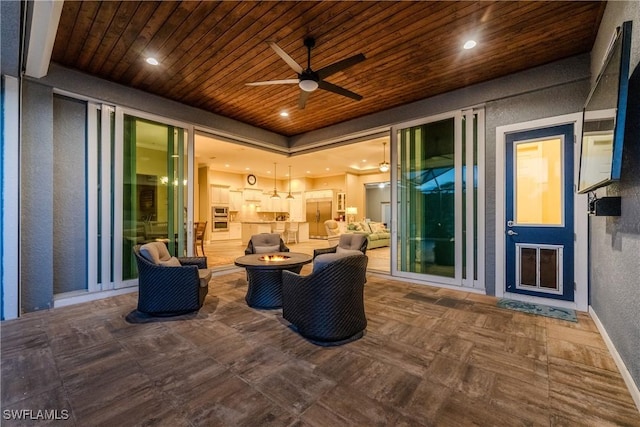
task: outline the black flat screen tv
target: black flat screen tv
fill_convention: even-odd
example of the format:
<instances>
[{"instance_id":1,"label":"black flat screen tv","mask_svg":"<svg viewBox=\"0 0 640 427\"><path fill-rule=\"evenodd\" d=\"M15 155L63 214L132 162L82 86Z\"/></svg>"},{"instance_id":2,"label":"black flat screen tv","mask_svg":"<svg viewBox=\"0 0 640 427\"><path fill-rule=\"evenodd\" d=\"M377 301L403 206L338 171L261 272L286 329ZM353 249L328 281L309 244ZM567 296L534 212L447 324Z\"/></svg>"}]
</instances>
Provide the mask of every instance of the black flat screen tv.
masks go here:
<instances>
[{"instance_id":1,"label":"black flat screen tv","mask_svg":"<svg viewBox=\"0 0 640 427\"><path fill-rule=\"evenodd\" d=\"M629 78L631 36L632 22L628 21L618 28L600 72L586 102L583 112L583 122L578 189L578 193L586 193L607 185L620 179L627 107Z\"/></svg>"}]
</instances>

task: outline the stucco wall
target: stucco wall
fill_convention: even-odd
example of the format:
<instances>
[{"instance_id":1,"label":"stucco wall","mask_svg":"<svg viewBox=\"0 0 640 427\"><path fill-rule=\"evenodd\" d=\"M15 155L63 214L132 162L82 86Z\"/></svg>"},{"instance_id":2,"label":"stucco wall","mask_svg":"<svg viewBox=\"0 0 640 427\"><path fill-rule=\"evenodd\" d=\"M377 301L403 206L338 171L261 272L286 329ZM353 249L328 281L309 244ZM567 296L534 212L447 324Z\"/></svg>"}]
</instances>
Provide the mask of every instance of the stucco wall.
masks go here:
<instances>
[{"instance_id":1,"label":"stucco wall","mask_svg":"<svg viewBox=\"0 0 640 427\"><path fill-rule=\"evenodd\" d=\"M86 197L85 161L86 157L86 103L64 97L53 96L53 172L55 196L53 200L53 242L56 242L51 249L55 261L54 278L54 294L87 289L87 243L86 212L84 208L87 204ZM73 242L73 244L63 244L66 242Z\"/></svg>"},{"instance_id":2,"label":"stucco wall","mask_svg":"<svg viewBox=\"0 0 640 427\"><path fill-rule=\"evenodd\" d=\"M253 143L265 143L277 147L287 147L287 140L284 136L228 118L199 109L195 108L158 96L101 79L51 63L48 75L38 81L39 83L77 94L94 98L109 103L123 107L128 107L145 112L203 127L217 130L223 135L235 135L242 141Z\"/></svg>"},{"instance_id":3,"label":"stucco wall","mask_svg":"<svg viewBox=\"0 0 640 427\"><path fill-rule=\"evenodd\" d=\"M0 1L0 39L1 43L0 52L0 74L10 75L16 77L19 75L19 67L20 23L21 2L17 1Z\"/></svg>"},{"instance_id":4,"label":"stucco wall","mask_svg":"<svg viewBox=\"0 0 640 427\"><path fill-rule=\"evenodd\" d=\"M589 257L590 263L590 305L602 323L635 382L636 386L640 386L640 201L640 105L640 71L638 67L640 60L640 3L635 2L608 2L592 54L592 74L597 76L609 42L616 27L629 20L633 21L631 53L631 71L635 70L630 88L629 99L630 103L627 117L621 179L619 183L597 190L597 197L610 196L622 196L622 215L618 217L590 217L589 223L590 245Z\"/></svg>"},{"instance_id":5,"label":"stucco wall","mask_svg":"<svg viewBox=\"0 0 640 427\"><path fill-rule=\"evenodd\" d=\"M20 245L21 266L20 271L21 293L21 309L26 312L53 307L53 285L54 269L52 248L54 243L53 236L54 219L53 204L54 191L53 112L53 96L50 88L35 83L23 82L23 106L21 150ZM75 242L59 242L59 244L72 244Z\"/></svg>"}]
</instances>

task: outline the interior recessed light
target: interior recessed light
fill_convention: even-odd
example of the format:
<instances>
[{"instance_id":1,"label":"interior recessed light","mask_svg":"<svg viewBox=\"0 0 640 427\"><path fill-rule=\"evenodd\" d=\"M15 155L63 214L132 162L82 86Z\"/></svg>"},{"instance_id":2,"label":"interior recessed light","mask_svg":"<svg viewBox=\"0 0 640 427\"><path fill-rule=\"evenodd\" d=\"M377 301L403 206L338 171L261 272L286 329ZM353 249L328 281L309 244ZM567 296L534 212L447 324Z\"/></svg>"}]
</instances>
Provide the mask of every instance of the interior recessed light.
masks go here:
<instances>
[{"instance_id":1,"label":"interior recessed light","mask_svg":"<svg viewBox=\"0 0 640 427\"><path fill-rule=\"evenodd\" d=\"M365 159L362 160L363 164L364 163L368 161Z\"/></svg>"},{"instance_id":2,"label":"interior recessed light","mask_svg":"<svg viewBox=\"0 0 640 427\"><path fill-rule=\"evenodd\" d=\"M244 169L248 171L251 169L248 167L247 167Z\"/></svg>"},{"instance_id":3,"label":"interior recessed light","mask_svg":"<svg viewBox=\"0 0 640 427\"><path fill-rule=\"evenodd\" d=\"M468 50L474 48L477 44L478 43L474 40L467 40L463 46L463 48Z\"/></svg>"},{"instance_id":4,"label":"interior recessed light","mask_svg":"<svg viewBox=\"0 0 640 427\"><path fill-rule=\"evenodd\" d=\"M329 171L331 169L327 167L326 170L327 171Z\"/></svg>"},{"instance_id":5,"label":"interior recessed light","mask_svg":"<svg viewBox=\"0 0 640 427\"><path fill-rule=\"evenodd\" d=\"M158 60L152 57L149 57L145 59L148 64L156 66L160 64L159 63Z\"/></svg>"},{"instance_id":6,"label":"interior recessed light","mask_svg":"<svg viewBox=\"0 0 640 427\"><path fill-rule=\"evenodd\" d=\"M289 115L289 113L285 111L281 111L283 112L280 112L280 116L284 117L288 117Z\"/></svg>"},{"instance_id":7,"label":"interior recessed light","mask_svg":"<svg viewBox=\"0 0 640 427\"><path fill-rule=\"evenodd\" d=\"M307 169L306 173L309 174L312 172L308 170Z\"/></svg>"},{"instance_id":8,"label":"interior recessed light","mask_svg":"<svg viewBox=\"0 0 640 427\"><path fill-rule=\"evenodd\" d=\"M226 166L227 168L231 166L229 164L225 164L225 168Z\"/></svg>"}]
</instances>

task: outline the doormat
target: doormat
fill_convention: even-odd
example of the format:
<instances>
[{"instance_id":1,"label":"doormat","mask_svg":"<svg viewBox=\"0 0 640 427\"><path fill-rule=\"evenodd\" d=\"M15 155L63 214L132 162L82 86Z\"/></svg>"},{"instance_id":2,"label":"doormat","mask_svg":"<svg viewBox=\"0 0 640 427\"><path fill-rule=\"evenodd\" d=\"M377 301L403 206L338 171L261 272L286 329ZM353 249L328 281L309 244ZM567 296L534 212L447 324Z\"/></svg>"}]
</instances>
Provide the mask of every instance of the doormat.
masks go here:
<instances>
[{"instance_id":1,"label":"doormat","mask_svg":"<svg viewBox=\"0 0 640 427\"><path fill-rule=\"evenodd\" d=\"M497 303L498 307L514 310L531 314L544 316L573 322L577 322L577 318L575 310L549 306L525 302L506 299L499 299Z\"/></svg>"}]
</instances>

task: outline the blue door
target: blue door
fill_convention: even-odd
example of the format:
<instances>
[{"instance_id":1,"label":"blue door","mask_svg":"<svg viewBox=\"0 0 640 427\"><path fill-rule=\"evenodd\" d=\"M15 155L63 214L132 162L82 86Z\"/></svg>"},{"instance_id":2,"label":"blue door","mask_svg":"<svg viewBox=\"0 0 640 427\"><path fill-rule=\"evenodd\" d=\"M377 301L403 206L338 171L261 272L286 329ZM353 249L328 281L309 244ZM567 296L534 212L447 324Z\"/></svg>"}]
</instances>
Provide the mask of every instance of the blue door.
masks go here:
<instances>
[{"instance_id":1,"label":"blue door","mask_svg":"<svg viewBox=\"0 0 640 427\"><path fill-rule=\"evenodd\" d=\"M570 124L508 134L506 138L506 204L505 244L506 252L506 292L570 301L574 301L574 223L573 164L574 126Z\"/></svg>"}]
</instances>

